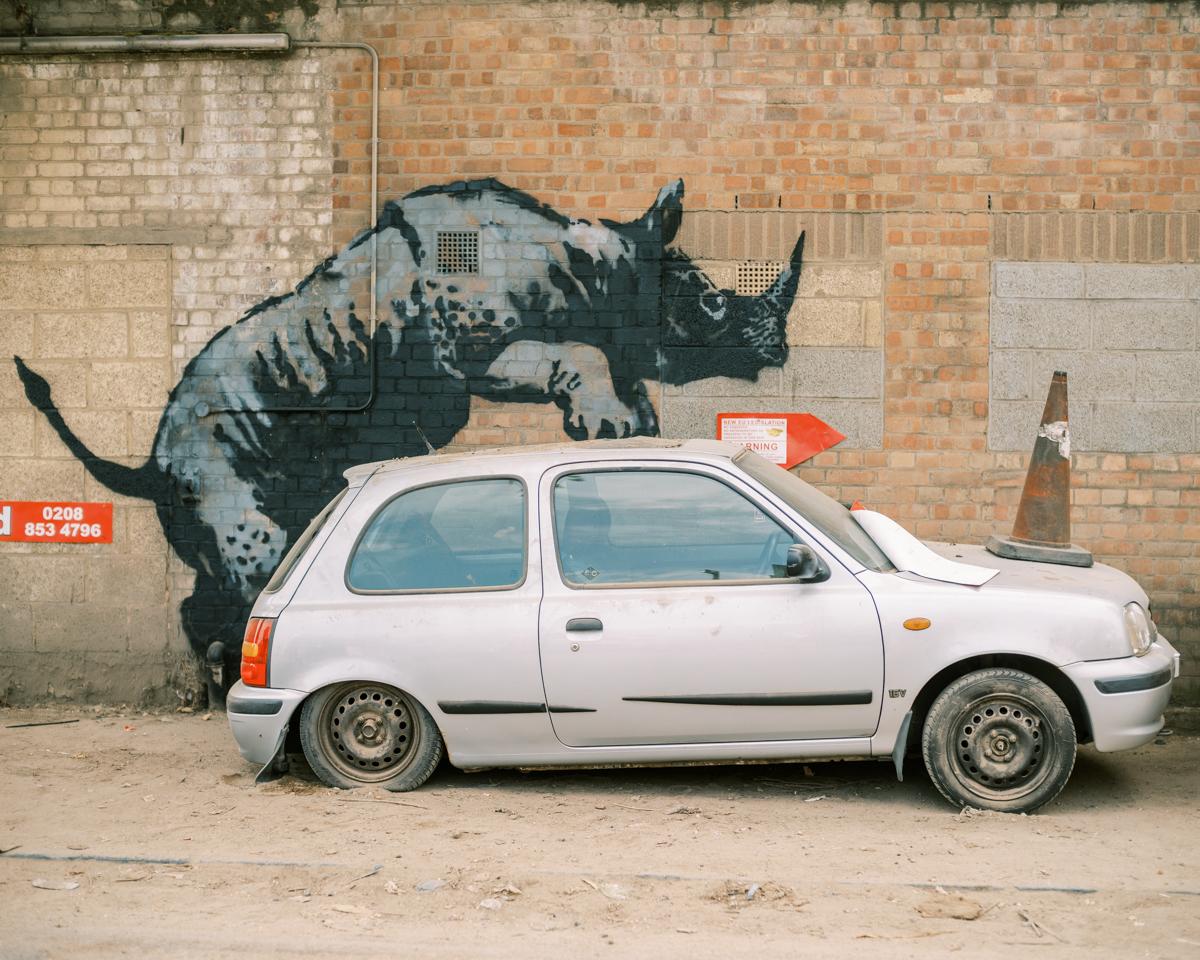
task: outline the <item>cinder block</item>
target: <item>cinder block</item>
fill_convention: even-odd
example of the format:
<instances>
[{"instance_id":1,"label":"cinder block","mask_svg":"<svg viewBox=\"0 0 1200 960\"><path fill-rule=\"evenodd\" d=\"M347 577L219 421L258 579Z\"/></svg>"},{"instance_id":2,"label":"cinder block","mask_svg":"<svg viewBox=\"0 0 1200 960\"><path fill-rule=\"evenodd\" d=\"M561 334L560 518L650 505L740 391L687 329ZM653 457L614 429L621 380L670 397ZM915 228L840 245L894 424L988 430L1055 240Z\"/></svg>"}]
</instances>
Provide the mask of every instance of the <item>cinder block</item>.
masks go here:
<instances>
[{"instance_id":1,"label":"cinder block","mask_svg":"<svg viewBox=\"0 0 1200 960\"><path fill-rule=\"evenodd\" d=\"M996 297L1007 298L1068 299L1083 298L1085 289L1083 264L1070 263L996 262L993 266L993 293Z\"/></svg>"},{"instance_id":2,"label":"cinder block","mask_svg":"<svg viewBox=\"0 0 1200 960\"><path fill-rule=\"evenodd\" d=\"M1104 399L1113 400L1134 400L1134 355L1130 353L1116 353L1101 351L1054 351L1050 352L1036 352L1031 355L1031 399L1045 398L1055 371L1062 370L1068 374L1069 404L1073 410L1073 402Z\"/></svg>"},{"instance_id":3,"label":"cinder block","mask_svg":"<svg viewBox=\"0 0 1200 960\"><path fill-rule=\"evenodd\" d=\"M874 264L814 264L803 267L796 295L800 298L859 298L878 297L882 290L882 268Z\"/></svg>"},{"instance_id":4,"label":"cinder block","mask_svg":"<svg viewBox=\"0 0 1200 960\"><path fill-rule=\"evenodd\" d=\"M94 559L88 565L86 575L86 588L89 602L100 602L120 604L130 607L156 606L165 603L167 596L167 581L164 557L131 557L108 554Z\"/></svg>"},{"instance_id":5,"label":"cinder block","mask_svg":"<svg viewBox=\"0 0 1200 960\"><path fill-rule=\"evenodd\" d=\"M990 329L992 346L996 348L1058 348L1072 350L1088 347L1091 343L1091 329L1088 305L1085 300L1051 299L993 299L991 305Z\"/></svg>"},{"instance_id":6,"label":"cinder block","mask_svg":"<svg viewBox=\"0 0 1200 960\"><path fill-rule=\"evenodd\" d=\"M158 312L133 311L129 318L129 337L132 356L140 358L164 358L169 356L170 344L170 317L166 311Z\"/></svg>"},{"instance_id":7,"label":"cinder block","mask_svg":"<svg viewBox=\"0 0 1200 960\"><path fill-rule=\"evenodd\" d=\"M127 362L99 362L92 365L89 371L89 405L94 407L125 409L135 407L160 409L165 405L171 385L165 363L152 361L131 361Z\"/></svg>"},{"instance_id":8,"label":"cinder block","mask_svg":"<svg viewBox=\"0 0 1200 960\"><path fill-rule=\"evenodd\" d=\"M784 391L784 368L773 367L761 370L756 381L726 377L712 377L698 380L682 385L665 384L665 392L667 396L700 397L743 397L749 395L761 397L782 398Z\"/></svg>"},{"instance_id":9,"label":"cinder block","mask_svg":"<svg viewBox=\"0 0 1200 960\"><path fill-rule=\"evenodd\" d=\"M847 438L835 448L839 450L854 449L880 449L883 444L883 405L877 400L797 399L792 402L792 411L810 413L818 417L843 434Z\"/></svg>"},{"instance_id":10,"label":"cinder block","mask_svg":"<svg viewBox=\"0 0 1200 960\"><path fill-rule=\"evenodd\" d=\"M6 499L39 500L84 500L84 468L77 460L38 460L36 469L31 470L28 459L7 459L0 459L0 487Z\"/></svg>"},{"instance_id":11,"label":"cinder block","mask_svg":"<svg viewBox=\"0 0 1200 960\"><path fill-rule=\"evenodd\" d=\"M93 312L85 310L77 313L42 313L37 316L38 357L53 358L120 358L128 355L128 319L122 312Z\"/></svg>"},{"instance_id":12,"label":"cinder block","mask_svg":"<svg viewBox=\"0 0 1200 960\"><path fill-rule=\"evenodd\" d=\"M1189 268L1183 265L1155 265L1098 263L1085 265L1086 277L1086 296L1090 299L1184 299L1188 296Z\"/></svg>"},{"instance_id":13,"label":"cinder block","mask_svg":"<svg viewBox=\"0 0 1200 960\"><path fill-rule=\"evenodd\" d=\"M44 555L32 554L21 558L16 571L16 577L25 595L31 602L70 603L81 603L85 600L84 579L91 558L79 555Z\"/></svg>"},{"instance_id":14,"label":"cinder block","mask_svg":"<svg viewBox=\"0 0 1200 960\"><path fill-rule=\"evenodd\" d=\"M661 433L664 438L716 438L716 415L721 412L779 412L786 402L781 399L750 395L719 397L687 397L666 395L663 399L659 413Z\"/></svg>"},{"instance_id":15,"label":"cinder block","mask_svg":"<svg viewBox=\"0 0 1200 960\"><path fill-rule=\"evenodd\" d=\"M6 597L0 603L0 652L18 651L24 653L31 653L35 650L32 608L31 604ZM4 582L0 582L0 593L3 593ZM5 685L0 681L0 690Z\"/></svg>"},{"instance_id":16,"label":"cinder block","mask_svg":"<svg viewBox=\"0 0 1200 960\"><path fill-rule=\"evenodd\" d=\"M165 605L134 608L129 611L128 649L130 653L160 653L165 654L170 650L173 627L173 619L170 608Z\"/></svg>"},{"instance_id":17,"label":"cinder block","mask_svg":"<svg viewBox=\"0 0 1200 960\"><path fill-rule=\"evenodd\" d=\"M1136 372L1136 400L1141 401L1159 402L1176 401L1200 401L1200 353L1195 352L1181 353L1147 353L1138 353Z\"/></svg>"},{"instance_id":18,"label":"cinder block","mask_svg":"<svg viewBox=\"0 0 1200 960\"><path fill-rule=\"evenodd\" d=\"M1032 451L1037 435L1044 406L1044 399L1033 401L1014 401L993 399L989 406L988 449L996 451L1020 451L1028 453ZM1069 415L1073 452L1106 449L1092 444L1093 404L1082 402L1070 405Z\"/></svg>"},{"instance_id":19,"label":"cinder block","mask_svg":"<svg viewBox=\"0 0 1200 960\"><path fill-rule=\"evenodd\" d=\"M1190 404L1160 404L1156 403L1116 404L1101 403L1096 405L1094 424L1089 433L1087 449L1124 453L1187 453L1196 451L1195 421L1195 407Z\"/></svg>"},{"instance_id":20,"label":"cinder block","mask_svg":"<svg viewBox=\"0 0 1200 960\"><path fill-rule=\"evenodd\" d=\"M67 421L75 434L98 456L108 458L120 458L128 455L128 441L127 414L121 411L107 412L83 411L72 411ZM39 412L36 416L36 454L41 459L74 457L47 420Z\"/></svg>"},{"instance_id":21,"label":"cinder block","mask_svg":"<svg viewBox=\"0 0 1200 960\"><path fill-rule=\"evenodd\" d=\"M0 411L0 457L33 457L35 450L34 410L5 409Z\"/></svg>"},{"instance_id":22,"label":"cinder block","mask_svg":"<svg viewBox=\"0 0 1200 960\"><path fill-rule=\"evenodd\" d=\"M88 266L88 300L79 306L101 307L170 307L170 264L161 260L128 260L124 263L97 264Z\"/></svg>"},{"instance_id":23,"label":"cinder block","mask_svg":"<svg viewBox=\"0 0 1200 960\"><path fill-rule=\"evenodd\" d=\"M31 313L16 313L0 309L0 367L11 365L11 358L15 355L28 359L33 355L34 341L35 315Z\"/></svg>"},{"instance_id":24,"label":"cinder block","mask_svg":"<svg viewBox=\"0 0 1200 960\"><path fill-rule=\"evenodd\" d=\"M151 454L159 423L161 419L161 413L157 411L149 411L135 410L129 412L129 436L128 455L132 457L147 457Z\"/></svg>"},{"instance_id":25,"label":"cinder block","mask_svg":"<svg viewBox=\"0 0 1200 960\"><path fill-rule=\"evenodd\" d=\"M865 345L864 325L862 320L863 300L816 299L802 300L797 298L789 314L787 324L787 343L793 347L836 346L856 346Z\"/></svg>"},{"instance_id":26,"label":"cinder block","mask_svg":"<svg viewBox=\"0 0 1200 960\"><path fill-rule=\"evenodd\" d=\"M1162 350L1191 350L1197 347L1197 320L1200 310L1195 302L1181 301L1128 300L1091 302L1095 347L1107 349Z\"/></svg>"},{"instance_id":27,"label":"cinder block","mask_svg":"<svg viewBox=\"0 0 1200 960\"><path fill-rule=\"evenodd\" d=\"M1001 350L993 350L990 357L990 395L993 399L1012 400L1027 400L1032 398L1030 372L1030 353L1023 351Z\"/></svg>"},{"instance_id":28,"label":"cinder block","mask_svg":"<svg viewBox=\"0 0 1200 960\"><path fill-rule=\"evenodd\" d=\"M36 648L39 652L73 651L78 652L124 652L128 646L128 610L123 606L90 602L81 604L46 603L33 605L34 633Z\"/></svg>"},{"instance_id":29,"label":"cinder block","mask_svg":"<svg viewBox=\"0 0 1200 960\"><path fill-rule=\"evenodd\" d=\"M795 398L878 398L882 396L882 351L871 349L809 348L792 351L786 370L789 383Z\"/></svg>"},{"instance_id":30,"label":"cinder block","mask_svg":"<svg viewBox=\"0 0 1200 960\"><path fill-rule=\"evenodd\" d=\"M0 263L0 303L10 309L76 309L87 300L85 271L79 264Z\"/></svg>"}]
</instances>

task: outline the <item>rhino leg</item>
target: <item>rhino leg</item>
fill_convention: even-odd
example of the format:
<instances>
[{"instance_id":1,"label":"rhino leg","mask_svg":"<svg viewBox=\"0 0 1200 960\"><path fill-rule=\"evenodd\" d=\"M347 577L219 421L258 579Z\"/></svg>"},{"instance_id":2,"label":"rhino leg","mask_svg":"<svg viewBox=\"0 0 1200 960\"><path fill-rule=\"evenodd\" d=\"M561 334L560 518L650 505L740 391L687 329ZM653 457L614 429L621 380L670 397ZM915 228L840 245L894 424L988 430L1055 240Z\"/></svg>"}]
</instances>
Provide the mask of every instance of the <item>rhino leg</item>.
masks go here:
<instances>
[{"instance_id":1,"label":"rhino leg","mask_svg":"<svg viewBox=\"0 0 1200 960\"><path fill-rule=\"evenodd\" d=\"M632 406L619 398L614 388L608 359L600 348L577 342L550 344L533 341L519 341L509 345L491 365L483 383L474 385L476 392L495 400L525 402L554 402L564 410L564 430L572 439L617 438L639 435L658 436L658 423L654 409L640 383Z\"/></svg>"}]
</instances>

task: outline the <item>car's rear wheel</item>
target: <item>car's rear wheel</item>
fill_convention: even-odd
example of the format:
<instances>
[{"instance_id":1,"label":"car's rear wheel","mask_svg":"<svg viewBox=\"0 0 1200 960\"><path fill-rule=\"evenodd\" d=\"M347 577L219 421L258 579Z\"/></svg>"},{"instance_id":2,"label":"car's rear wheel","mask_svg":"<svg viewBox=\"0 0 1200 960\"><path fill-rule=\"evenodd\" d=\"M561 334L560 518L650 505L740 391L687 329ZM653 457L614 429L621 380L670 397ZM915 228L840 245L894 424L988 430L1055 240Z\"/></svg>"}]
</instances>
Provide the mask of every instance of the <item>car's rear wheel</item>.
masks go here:
<instances>
[{"instance_id":1,"label":"car's rear wheel","mask_svg":"<svg viewBox=\"0 0 1200 960\"><path fill-rule=\"evenodd\" d=\"M347 789L374 785L394 791L414 790L429 778L443 755L443 741L429 713L411 697L388 685L366 682L350 682L323 688L305 701L300 715L300 739L307 761L320 779L331 786Z\"/></svg>"},{"instance_id":2,"label":"car's rear wheel","mask_svg":"<svg viewBox=\"0 0 1200 960\"><path fill-rule=\"evenodd\" d=\"M1014 813L1031 812L1052 800L1062 791L1073 769L1076 753L1075 729L1069 710L1050 686L1023 671L1007 668L992 668L970 673L951 683L932 704L924 724L922 743L925 764L937 789L953 804Z\"/></svg>"}]
</instances>

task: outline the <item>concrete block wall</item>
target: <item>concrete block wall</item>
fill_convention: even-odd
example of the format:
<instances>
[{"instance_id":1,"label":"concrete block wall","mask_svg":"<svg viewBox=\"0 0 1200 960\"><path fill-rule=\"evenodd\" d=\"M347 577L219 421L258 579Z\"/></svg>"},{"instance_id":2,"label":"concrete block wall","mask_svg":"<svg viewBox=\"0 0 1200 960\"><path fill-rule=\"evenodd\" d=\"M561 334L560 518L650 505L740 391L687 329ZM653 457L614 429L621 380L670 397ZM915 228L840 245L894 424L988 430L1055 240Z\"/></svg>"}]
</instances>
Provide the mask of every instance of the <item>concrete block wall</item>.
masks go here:
<instances>
[{"instance_id":1,"label":"concrete block wall","mask_svg":"<svg viewBox=\"0 0 1200 960\"><path fill-rule=\"evenodd\" d=\"M61 697L76 699L164 700L177 676L191 672L173 638L177 616L171 600L171 575L167 546L152 503L115 496L95 482L27 400L10 357L18 355L53 382L57 404L99 456L134 466L148 458L163 400L171 382L171 249L161 245L70 246L66 245L0 246L0 395L0 488L5 499L115 502L112 544L4 544L0 562L0 700L22 700Z\"/></svg>"},{"instance_id":2,"label":"concrete block wall","mask_svg":"<svg viewBox=\"0 0 1200 960\"><path fill-rule=\"evenodd\" d=\"M789 362L756 377L646 386L667 432L708 432L718 409L811 409L851 438L804 467L803 474L842 500L857 498L893 515L921 537L978 541L1011 525L1032 439L1020 424L1040 402L1043 369L1072 367L1077 431L1086 448L1075 457L1075 535L1102 559L1136 575L1150 592L1160 623L1186 651L1182 699L1200 699L1200 451L1181 418L1191 408L1195 345L1184 346L1195 304L1190 278L1200 260L1200 180L1197 169L1200 20L1190 4L796 3L704 4L346 2L172 5L192 20L164 23L149 0L129 0L118 18L134 29L263 29L275 22L311 39L366 40L381 53L381 201L451 180L496 177L567 217L625 220L641 215L662 185L681 177L687 186L677 246L724 286L736 285L740 264L780 264L799 230L807 230L806 271L788 321ZM0 156L0 216L19 246L161 243L172 248L172 378L218 329L269 293L280 293L369 223L369 87L360 56L299 51L287 57L226 61L2 61ZM562 411L545 404L501 404L475 397L454 445L561 439ZM55 32L117 30L83 0L47 0ZM68 468L34 458L23 461L30 473ZM171 603L184 593L187 571L176 570ZM0 15L0 32L25 29ZM131 98L108 110L103 96Z\"/></svg>"},{"instance_id":3,"label":"concrete block wall","mask_svg":"<svg viewBox=\"0 0 1200 960\"><path fill-rule=\"evenodd\" d=\"M1200 449L1200 265L1092 264L994 261L991 308L991 371L989 447L998 450L1022 450L1039 422L1046 389L1054 369L1068 372L1073 450L1124 453L1189 453Z\"/></svg>"}]
</instances>

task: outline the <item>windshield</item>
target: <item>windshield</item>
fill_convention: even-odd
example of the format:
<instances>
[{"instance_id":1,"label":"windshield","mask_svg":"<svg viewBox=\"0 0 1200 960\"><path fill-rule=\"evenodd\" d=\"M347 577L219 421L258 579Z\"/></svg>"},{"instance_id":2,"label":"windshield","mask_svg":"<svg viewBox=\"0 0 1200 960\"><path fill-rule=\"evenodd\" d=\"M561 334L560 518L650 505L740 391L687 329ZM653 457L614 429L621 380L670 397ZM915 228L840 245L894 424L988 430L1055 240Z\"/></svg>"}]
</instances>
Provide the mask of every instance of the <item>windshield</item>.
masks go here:
<instances>
[{"instance_id":1,"label":"windshield","mask_svg":"<svg viewBox=\"0 0 1200 960\"><path fill-rule=\"evenodd\" d=\"M895 569L883 552L856 522L846 508L787 470L748 450L744 450L732 459L737 466L777 495L826 536L867 568L876 572L891 572Z\"/></svg>"}]
</instances>

